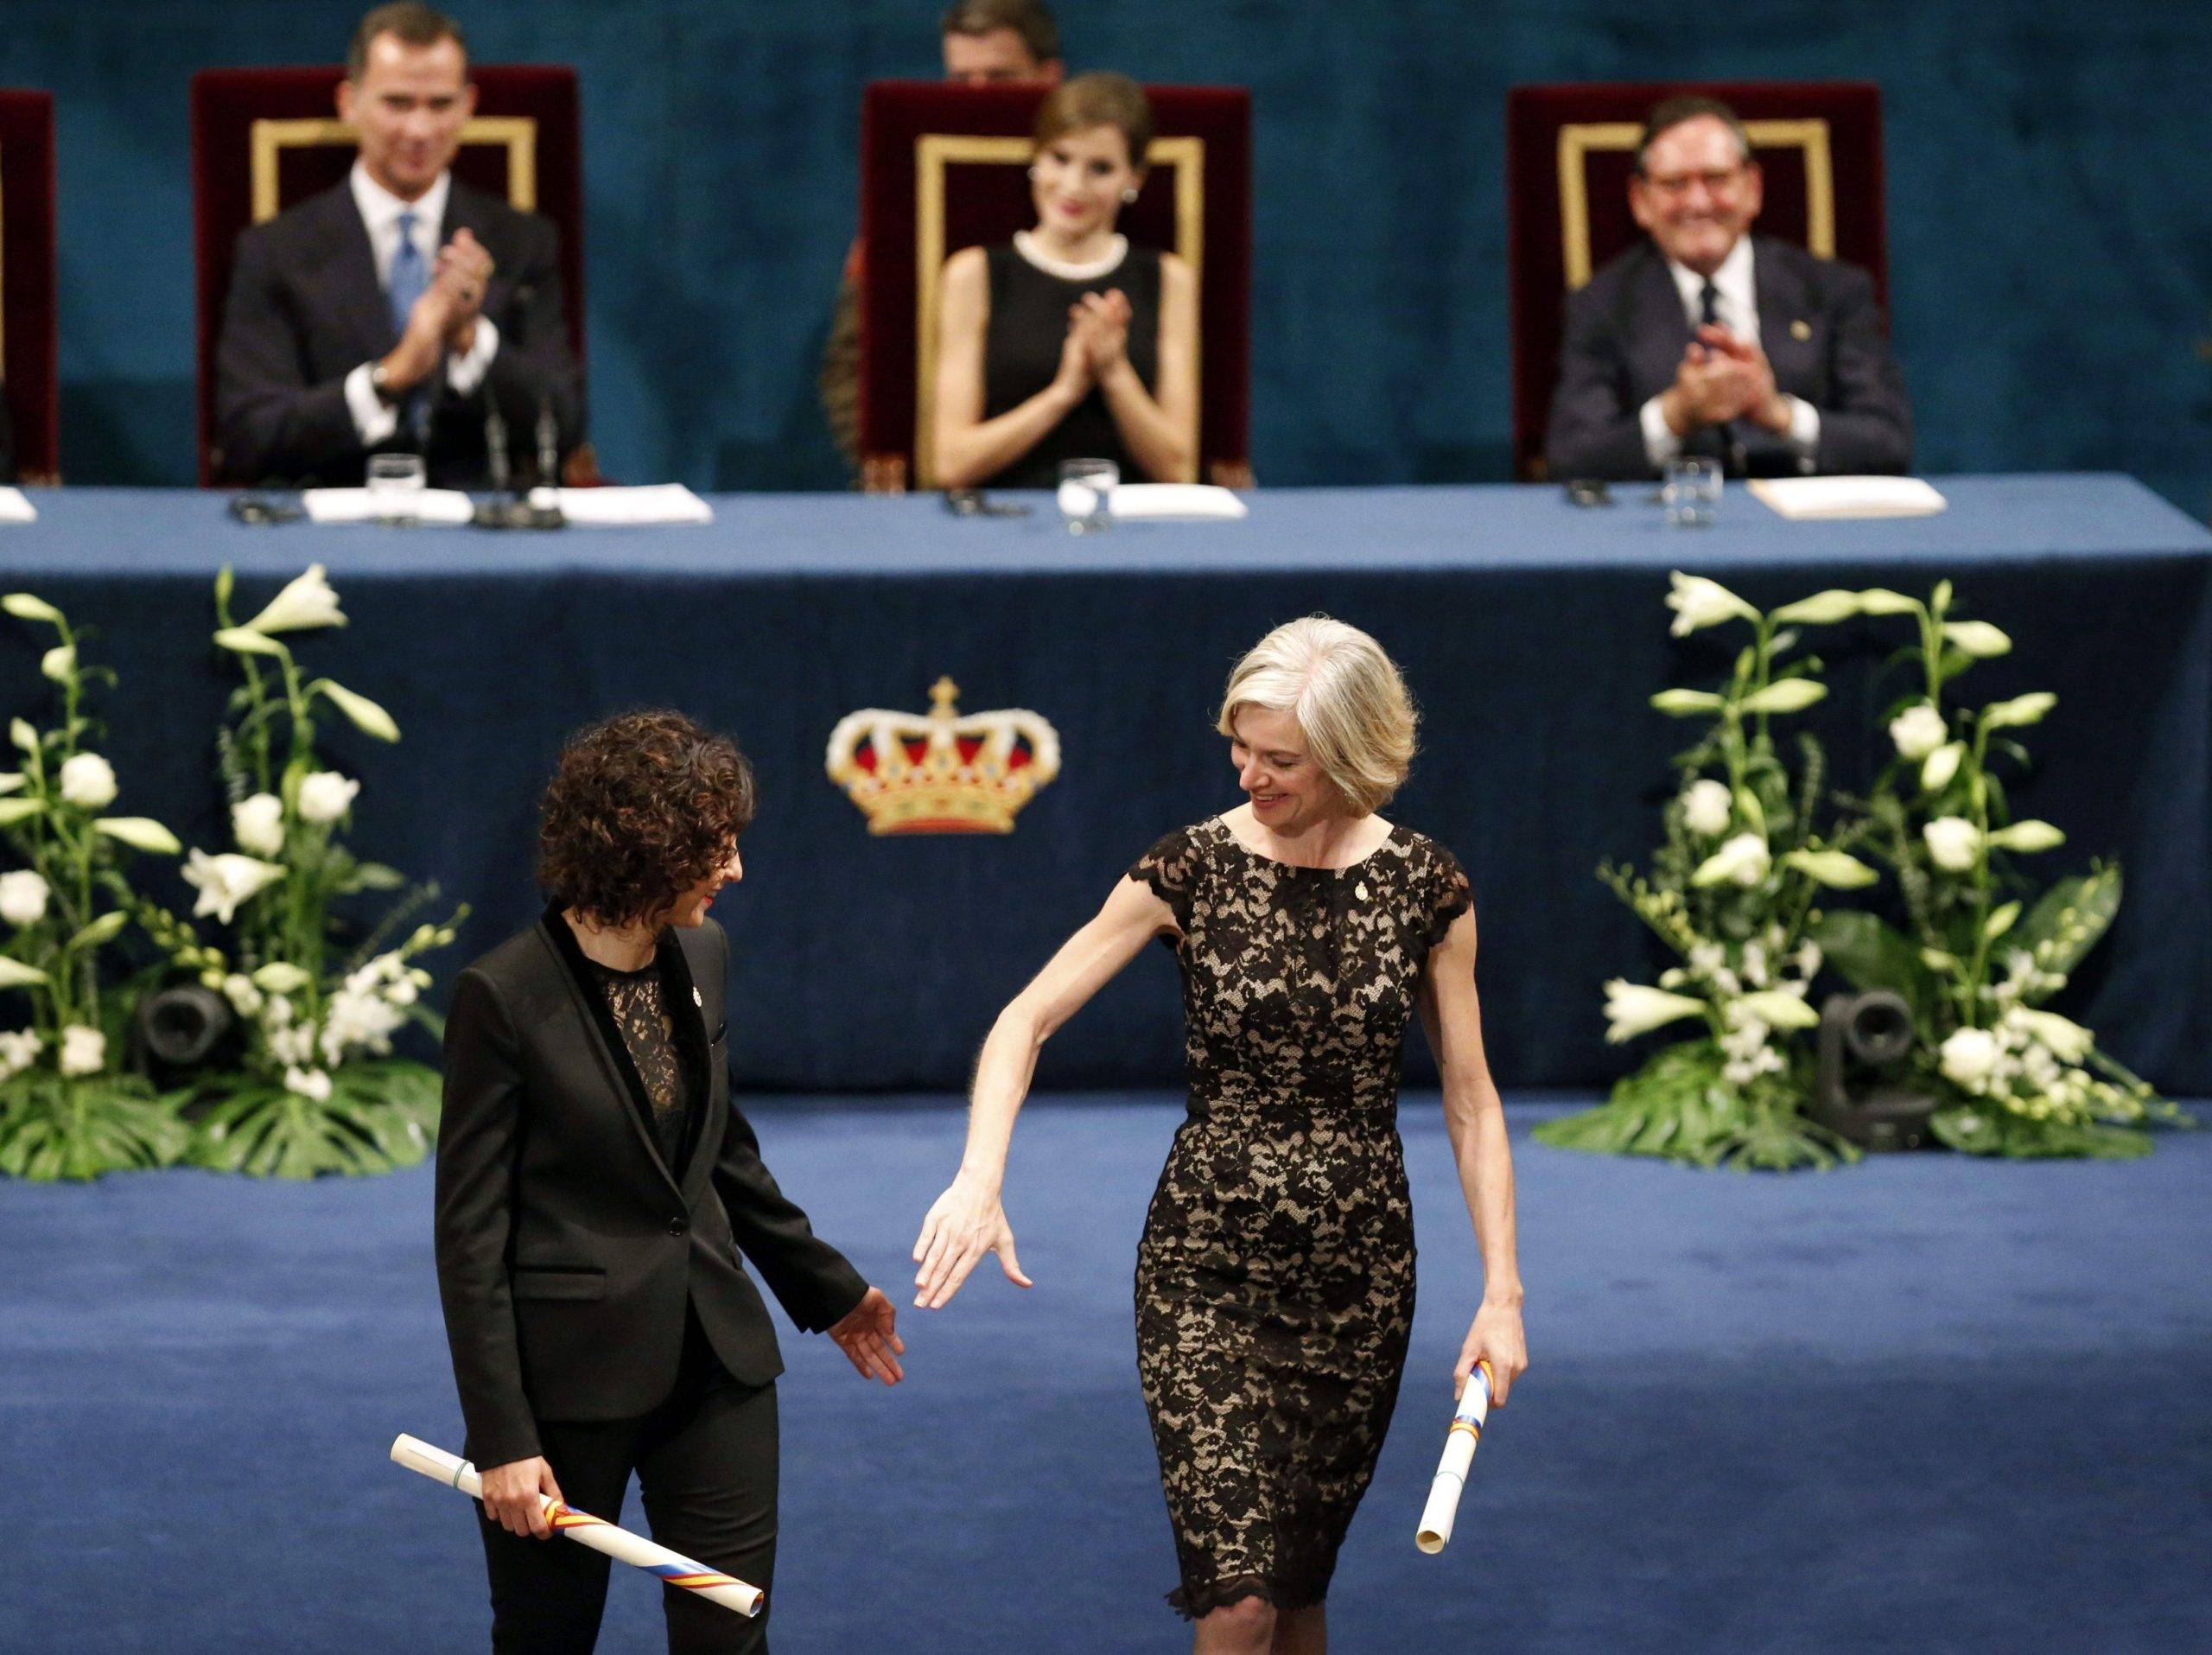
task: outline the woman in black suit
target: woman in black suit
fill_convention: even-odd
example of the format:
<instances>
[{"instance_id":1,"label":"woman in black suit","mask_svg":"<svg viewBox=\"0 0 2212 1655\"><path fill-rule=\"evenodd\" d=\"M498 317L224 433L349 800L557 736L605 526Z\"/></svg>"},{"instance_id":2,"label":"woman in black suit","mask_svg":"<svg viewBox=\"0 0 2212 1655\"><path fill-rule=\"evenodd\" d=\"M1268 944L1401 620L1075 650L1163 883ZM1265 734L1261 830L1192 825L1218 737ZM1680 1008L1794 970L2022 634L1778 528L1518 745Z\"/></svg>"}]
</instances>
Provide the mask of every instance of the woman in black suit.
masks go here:
<instances>
[{"instance_id":1,"label":"woman in black suit","mask_svg":"<svg viewBox=\"0 0 2212 1655\"><path fill-rule=\"evenodd\" d=\"M470 965L457 980L447 1029L444 1109L436 1167L436 1254L442 1299L467 1435L466 1452L481 1468L495 1649L589 1652L595 1641L608 1575L606 1557L576 1545L546 1546L542 1494L613 1520L634 1468L655 1538L686 1556L765 1588L773 1569L777 1481L776 1339L761 1297L741 1264L749 1259L801 1328L829 1332L861 1374L892 1384L902 1378L893 1305L822 1239L762 1165L754 1132L730 1101L723 1012L728 940L706 911L722 886L742 876L737 842L755 809L751 768L734 746L671 711L612 717L578 734L565 748L544 800L537 877L552 901L541 920ZM766 1651L766 1614L752 1622L671 1587L664 1601L671 1651Z\"/></svg>"}]
</instances>

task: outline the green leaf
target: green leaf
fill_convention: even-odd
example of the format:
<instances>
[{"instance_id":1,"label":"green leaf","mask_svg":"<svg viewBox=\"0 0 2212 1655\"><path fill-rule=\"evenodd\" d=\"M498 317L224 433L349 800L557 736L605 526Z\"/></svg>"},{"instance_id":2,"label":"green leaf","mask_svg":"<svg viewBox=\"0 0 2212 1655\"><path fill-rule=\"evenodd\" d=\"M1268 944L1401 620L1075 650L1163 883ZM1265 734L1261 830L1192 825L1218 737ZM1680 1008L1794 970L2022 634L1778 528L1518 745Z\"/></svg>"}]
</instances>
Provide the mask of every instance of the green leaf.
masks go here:
<instances>
[{"instance_id":1,"label":"green leaf","mask_svg":"<svg viewBox=\"0 0 2212 1655\"><path fill-rule=\"evenodd\" d=\"M349 891L369 889L382 890L400 888L406 884L406 876L398 870L385 864L364 862L353 867L346 885Z\"/></svg>"},{"instance_id":2,"label":"green leaf","mask_svg":"<svg viewBox=\"0 0 2212 1655\"><path fill-rule=\"evenodd\" d=\"M234 569L226 562L220 568L214 584L214 599L219 613L226 608L234 591L235 581Z\"/></svg>"},{"instance_id":3,"label":"green leaf","mask_svg":"<svg viewBox=\"0 0 2212 1655\"><path fill-rule=\"evenodd\" d=\"M1827 911L1809 930L1827 961L1853 987L1862 990L1891 990L1917 1003L1929 985L1929 972L1917 956L1910 939L1874 914L1853 911Z\"/></svg>"},{"instance_id":4,"label":"green leaf","mask_svg":"<svg viewBox=\"0 0 2212 1655\"><path fill-rule=\"evenodd\" d=\"M2031 954L2038 970L2062 977L2069 976L2105 933L2117 913L2122 895L2121 872L2117 865L2104 863L2087 875L2062 879L2052 886L2012 932L2008 951L2024 950Z\"/></svg>"}]
</instances>

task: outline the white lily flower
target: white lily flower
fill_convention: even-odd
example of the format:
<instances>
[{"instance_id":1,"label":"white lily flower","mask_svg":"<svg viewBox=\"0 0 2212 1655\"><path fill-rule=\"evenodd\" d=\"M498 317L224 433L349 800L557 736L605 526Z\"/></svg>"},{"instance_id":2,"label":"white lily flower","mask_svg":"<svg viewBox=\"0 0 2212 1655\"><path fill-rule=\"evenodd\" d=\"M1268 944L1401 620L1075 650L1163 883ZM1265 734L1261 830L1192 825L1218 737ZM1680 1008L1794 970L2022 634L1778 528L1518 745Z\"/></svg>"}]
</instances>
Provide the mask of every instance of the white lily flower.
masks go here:
<instances>
[{"instance_id":1,"label":"white lily flower","mask_svg":"<svg viewBox=\"0 0 2212 1655\"><path fill-rule=\"evenodd\" d=\"M35 870L23 869L0 875L0 920L19 929L34 924L46 918L51 892L46 879Z\"/></svg>"},{"instance_id":2,"label":"white lily flower","mask_svg":"<svg viewBox=\"0 0 2212 1655\"><path fill-rule=\"evenodd\" d=\"M1757 885L1766 877L1771 868L1770 852L1764 837L1757 833L1742 833L1729 839L1703 862L1691 875L1691 884L1702 888L1729 881L1747 888Z\"/></svg>"},{"instance_id":3,"label":"white lily flower","mask_svg":"<svg viewBox=\"0 0 2212 1655\"><path fill-rule=\"evenodd\" d=\"M311 979L305 971L295 964L277 959L265 964L252 973L250 980L255 987L267 993L279 995L295 995L308 985Z\"/></svg>"},{"instance_id":4,"label":"white lily flower","mask_svg":"<svg viewBox=\"0 0 2212 1655\"><path fill-rule=\"evenodd\" d=\"M42 1037L35 1030L24 1029L0 1034L0 1082L10 1079L30 1066L45 1046Z\"/></svg>"},{"instance_id":5,"label":"white lily flower","mask_svg":"<svg viewBox=\"0 0 2212 1655\"><path fill-rule=\"evenodd\" d=\"M181 854L183 847L172 832L154 818L143 817L100 817L92 824L94 831L143 852L173 856Z\"/></svg>"},{"instance_id":6,"label":"white lily flower","mask_svg":"<svg viewBox=\"0 0 2212 1655\"><path fill-rule=\"evenodd\" d=\"M1677 615L1669 630L1676 637L1738 618L1757 620L1760 612L1717 582L1674 570L1670 575L1671 589L1665 602Z\"/></svg>"},{"instance_id":7,"label":"white lily flower","mask_svg":"<svg viewBox=\"0 0 2212 1655\"><path fill-rule=\"evenodd\" d=\"M1861 614L1864 606L1859 594L1841 589L1828 589L1776 610L1771 619L1779 625L1813 624L1833 624Z\"/></svg>"},{"instance_id":8,"label":"white lily flower","mask_svg":"<svg viewBox=\"0 0 2212 1655\"><path fill-rule=\"evenodd\" d=\"M1703 837L1715 837L1726 831L1732 817L1732 796L1726 784L1707 777L1693 782L1681 795L1683 824L1691 832Z\"/></svg>"},{"instance_id":9,"label":"white lily flower","mask_svg":"<svg viewBox=\"0 0 2212 1655\"><path fill-rule=\"evenodd\" d=\"M60 1071L64 1076L76 1077L98 1073L105 1065L106 1037L100 1030L80 1025L72 1025L64 1028L58 1059Z\"/></svg>"},{"instance_id":10,"label":"white lily flower","mask_svg":"<svg viewBox=\"0 0 2212 1655\"><path fill-rule=\"evenodd\" d=\"M2012 646L2009 635L1988 622L1970 621L1944 623L1942 629L1944 638L1970 657L1977 659L1991 659L2008 653Z\"/></svg>"},{"instance_id":11,"label":"white lily flower","mask_svg":"<svg viewBox=\"0 0 2212 1655\"><path fill-rule=\"evenodd\" d=\"M1827 697L1827 688L1815 680L1803 678L1788 678L1775 682L1748 697L1741 703L1742 710L1751 713L1784 714L1802 711Z\"/></svg>"},{"instance_id":12,"label":"white lily flower","mask_svg":"<svg viewBox=\"0 0 2212 1655\"><path fill-rule=\"evenodd\" d=\"M2031 692L2005 701L1992 703L1985 708L1981 716L1986 726L1991 729L2026 726L2039 722L2055 707L2057 697L2050 692Z\"/></svg>"},{"instance_id":13,"label":"white lily flower","mask_svg":"<svg viewBox=\"0 0 2212 1655\"><path fill-rule=\"evenodd\" d=\"M1921 773L1921 784L1923 791L1930 793L1938 792L1949 784L1956 773L1966 753L1964 742L1954 741L1939 747L1928 754Z\"/></svg>"},{"instance_id":14,"label":"white lily flower","mask_svg":"<svg viewBox=\"0 0 2212 1655\"><path fill-rule=\"evenodd\" d=\"M1790 1029L1815 1027L1820 1021L1819 1015L1800 994L1784 990L1772 990L1744 996L1734 1002L1732 1009L1741 1008L1743 1014L1773 1028Z\"/></svg>"},{"instance_id":15,"label":"white lily flower","mask_svg":"<svg viewBox=\"0 0 2212 1655\"><path fill-rule=\"evenodd\" d=\"M256 856L272 857L281 853L284 843L283 800L276 794L264 792L254 794L232 805L232 821L234 838L241 850Z\"/></svg>"},{"instance_id":16,"label":"white lily flower","mask_svg":"<svg viewBox=\"0 0 2212 1655\"><path fill-rule=\"evenodd\" d=\"M1992 847L2024 853L2034 853L2055 849L2065 843L2066 835L2053 824L2044 821L2031 818L2017 822L1993 831L1987 837Z\"/></svg>"},{"instance_id":17,"label":"white lily flower","mask_svg":"<svg viewBox=\"0 0 2212 1655\"><path fill-rule=\"evenodd\" d=\"M344 817L359 790L359 782L334 771L319 771L308 774L301 781L297 799L299 812L303 819L315 824L328 824Z\"/></svg>"},{"instance_id":18,"label":"white lily flower","mask_svg":"<svg viewBox=\"0 0 2212 1655\"><path fill-rule=\"evenodd\" d=\"M259 614L245 623L244 629L265 635L290 631L347 625L346 619L340 610L338 597L326 578L324 566L317 563L286 585Z\"/></svg>"},{"instance_id":19,"label":"white lily flower","mask_svg":"<svg viewBox=\"0 0 2212 1655\"><path fill-rule=\"evenodd\" d=\"M381 705L328 679L320 679L308 688L311 694L319 690L360 730L378 739L390 742L400 740L400 730L391 716Z\"/></svg>"},{"instance_id":20,"label":"white lily flower","mask_svg":"<svg viewBox=\"0 0 2212 1655\"><path fill-rule=\"evenodd\" d=\"M2062 1061L2078 1064L2087 1060L2095 1037L2088 1028L2056 1013L2016 1007L2007 1015Z\"/></svg>"},{"instance_id":21,"label":"white lily flower","mask_svg":"<svg viewBox=\"0 0 2212 1655\"><path fill-rule=\"evenodd\" d=\"M252 1018L259 1013L264 1003L261 990L245 975L234 973L222 978L220 988L234 1011L242 1018Z\"/></svg>"},{"instance_id":22,"label":"white lily flower","mask_svg":"<svg viewBox=\"0 0 2212 1655\"><path fill-rule=\"evenodd\" d=\"M327 1101L334 1089L331 1077L324 1070L295 1066L286 1068L284 1084L287 1090L317 1102Z\"/></svg>"},{"instance_id":23,"label":"white lily flower","mask_svg":"<svg viewBox=\"0 0 2212 1655\"><path fill-rule=\"evenodd\" d=\"M63 762L59 772L59 791L65 802L86 810L104 810L117 797L118 786L113 767L103 756L93 753L79 753Z\"/></svg>"},{"instance_id":24,"label":"white lily flower","mask_svg":"<svg viewBox=\"0 0 2212 1655\"><path fill-rule=\"evenodd\" d=\"M1962 1027L1943 1041L1939 1052L1939 1066L1945 1076L1967 1090L1978 1090L1994 1073L2002 1051L1997 1037L1987 1030Z\"/></svg>"},{"instance_id":25,"label":"white lily flower","mask_svg":"<svg viewBox=\"0 0 2212 1655\"><path fill-rule=\"evenodd\" d=\"M1783 858L1784 865L1802 871L1823 886L1839 889L1859 888L1877 882L1880 875L1873 868L1845 852L1832 850L1819 851L1799 850L1786 853Z\"/></svg>"},{"instance_id":26,"label":"white lily flower","mask_svg":"<svg viewBox=\"0 0 2212 1655\"><path fill-rule=\"evenodd\" d=\"M212 856L195 848L190 852L182 877L200 892L193 913L195 917L213 913L221 924L231 924L238 906L270 885L285 877L288 870L281 865L245 855L228 853Z\"/></svg>"},{"instance_id":27,"label":"white lily flower","mask_svg":"<svg viewBox=\"0 0 2212 1655\"><path fill-rule=\"evenodd\" d=\"M1642 1034L1681 1018L1703 1015L1707 1008L1705 1001L1616 978L1606 982L1605 1013L1609 1024L1605 1038L1609 1043L1622 1043Z\"/></svg>"},{"instance_id":28,"label":"white lily flower","mask_svg":"<svg viewBox=\"0 0 2212 1655\"><path fill-rule=\"evenodd\" d=\"M1944 744L1948 735L1948 725L1942 714L1933 706L1923 702L1909 708L1889 723L1888 729L1900 757L1908 761L1919 762Z\"/></svg>"},{"instance_id":29,"label":"white lily flower","mask_svg":"<svg viewBox=\"0 0 2212 1655\"><path fill-rule=\"evenodd\" d=\"M33 986L46 983L48 980L48 974L42 970L8 956L0 956L0 989Z\"/></svg>"},{"instance_id":30,"label":"white lily flower","mask_svg":"<svg viewBox=\"0 0 2212 1655\"><path fill-rule=\"evenodd\" d=\"M245 627L233 627L219 630L213 634L213 641L220 647L241 653L283 657L289 654L287 646L259 632Z\"/></svg>"},{"instance_id":31,"label":"white lily flower","mask_svg":"<svg viewBox=\"0 0 2212 1655\"><path fill-rule=\"evenodd\" d=\"M57 684L66 683L75 671L77 661L77 652L73 645L62 645L51 647L41 656L41 669L42 676Z\"/></svg>"},{"instance_id":32,"label":"white lily flower","mask_svg":"<svg viewBox=\"0 0 2212 1655\"><path fill-rule=\"evenodd\" d=\"M1922 833L1932 860L1938 868L1951 872L1966 872L1974 868L1980 848L1981 835L1974 824L1962 818L1954 816L1937 818L1925 824Z\"/></svg>"},{"instance_id":33,"label":"white lily flower","mask_svg":"<svg viewBox=\"0 0 2212 1655\"><path fill-rule=\"evenodd\" d=\"M15 592L0 598L0 607L8 614L21 619L53 624L60 622L63 618L61 612L48 602L27 592Z\"/></svg>"}]
</instances>

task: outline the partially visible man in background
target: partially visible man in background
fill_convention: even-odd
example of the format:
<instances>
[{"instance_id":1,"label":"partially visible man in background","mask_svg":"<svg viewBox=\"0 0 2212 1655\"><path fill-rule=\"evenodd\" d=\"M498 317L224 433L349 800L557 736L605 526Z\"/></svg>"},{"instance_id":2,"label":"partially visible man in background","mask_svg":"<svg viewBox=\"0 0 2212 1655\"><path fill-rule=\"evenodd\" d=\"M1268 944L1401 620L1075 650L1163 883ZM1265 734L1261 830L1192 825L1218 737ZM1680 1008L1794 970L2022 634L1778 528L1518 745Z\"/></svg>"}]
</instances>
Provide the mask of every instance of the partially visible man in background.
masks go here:
<instances>
[{"instance_id":1,"label":"partially visible man in background","mask_svg":"<svg viewBox=\"0 0 2212 1655\"><path fill-rule=\"evenodd\" d=\"M485 397L495 398L523 457L534 454L540 411L551 411L563 455L581 439L583 400L568 338L552 223L454 181L449 169L475 103L462 35L451 18L410 0L372 10L356 28L336 112L357 130L359 155L347 180L240 235L218 350L216 421L219 478L236 483L360 484L367 455L384 449L421 453L434 486L478 487L486 481Z\"/></svg>"},{"instance_id":2,"label":"partially visible man in background","mask_svg":"<svg viewBox=\"0 0 2212 1655\"><path fill-rule=\"evenodd\" d=\"M1058 30L1050 10L1040 0L957 0L940 21L944 80L956 85L988 86L1031 82L1050 86L1064 78ZM830 429L858 480L861 462L860 423L860 283L865 264L864 243L856 239L849 251L817 383Z\"/></svg>"},{"instance_id":3,"label":"partially visible man in background","mask_svg":"<svg viewBox=\"0 0 2212 1655\"><path fill-rule=\"evenodd\" d=\"M1688 96L1661 102L1647 119L1630 187L1630 210L1649 237L1618 256L1571 298L1546 445L1553 477L1627 480L1656 474L1678 454L1710 455L1732 476L1904 472L1910 467L1911 422L1869 272L1749 231L1763 204L1763 178L1742 123L1725 104Z\"/></svg>"}]
</instances>

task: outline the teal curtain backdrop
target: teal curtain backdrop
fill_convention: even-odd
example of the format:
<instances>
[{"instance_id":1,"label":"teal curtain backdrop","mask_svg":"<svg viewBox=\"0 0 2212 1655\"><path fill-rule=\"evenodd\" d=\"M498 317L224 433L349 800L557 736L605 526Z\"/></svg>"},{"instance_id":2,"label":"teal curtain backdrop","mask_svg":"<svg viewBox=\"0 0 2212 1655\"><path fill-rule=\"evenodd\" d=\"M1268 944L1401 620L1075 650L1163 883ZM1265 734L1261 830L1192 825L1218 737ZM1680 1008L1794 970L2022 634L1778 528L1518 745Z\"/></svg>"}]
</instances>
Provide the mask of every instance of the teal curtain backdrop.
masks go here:
<instances>
[{"instance_id":1,"label":"teal curtain backdrop","mask_svg":"<svg viewBox=\"0 0 2212 1655\"><path fill-rule=\"evenodd\" d=\"M2201 102L2212 80L2212 6L2140 0L2072 7L2027 0L1785 0L1702 11L1617 0L1471 4L1414 0L1068 0L1058 8L1071 62L1164 82L1241 82L1255 93L1257 176L1252 456L1264 482L1358 484L1503 478L1509 425L1502 102L1510 84L1562 80L1850 77L1878 80L1885 99L1895 334L1918 415L1920 466L1929 471L2110 468L2132 471L2200 517L2212 499L2211 194L2203 188ZM480 60L570 61L582 72L587 156L593 425L610 474L715 489L837 487L843 474L817 408L813 373L856 210L855 132L861 89L869 79L934 73L938 0L475 0L455 7ZM359 7L317 0L0 0L0 84L48 88L58 105L63 471L75 482L181 484L193 480L191 213L186 91L197 67L336 60Z\"/></svg>"}]
</instances>

